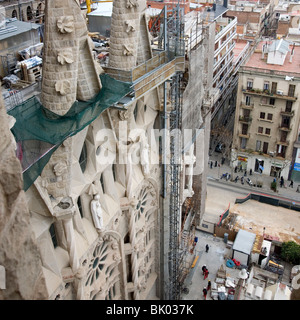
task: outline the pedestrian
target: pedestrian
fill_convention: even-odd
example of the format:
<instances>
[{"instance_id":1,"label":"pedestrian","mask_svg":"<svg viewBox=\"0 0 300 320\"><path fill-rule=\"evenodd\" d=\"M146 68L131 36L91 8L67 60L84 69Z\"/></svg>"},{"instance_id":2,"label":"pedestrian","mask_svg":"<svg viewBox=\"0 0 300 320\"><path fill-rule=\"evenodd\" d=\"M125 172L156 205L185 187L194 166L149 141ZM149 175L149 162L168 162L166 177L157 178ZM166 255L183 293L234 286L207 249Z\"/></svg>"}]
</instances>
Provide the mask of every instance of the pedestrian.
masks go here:
<instances>
[{"instance_id":1,"label":"pedestrian","mask_svg":"<svg viewBox=\"0 0 300 320\"><path fill-rule=\"evenodd\" d=\"M215 166L216 168L218 163L216 159L215 164Z\"/></svg>"},{"instance_id":2,"label":"pedestrian","mask_svg":"<svg viewBox=\"0 0 300 320\"><path fill-rule=\"evenodd\" d=\"M237 173L237 166L235 166L234 172Z\"/></svg>"},{"instance_id":3,"label":"pedestrian","mask_svg":"<svg viewBox=\"0 0 300 320\"><path fill-rule=\"evenodd\" d=\"M204 280L208 277L209 273L208 269L207 268L204 272Z\"/></svg>"},{"instance_id":4,"label":"pedestrian","mask_svg":"<svg viewBox=\"0 0 300 320\"><path fill-rule=\"evenodd\" d=\"M289 186L289 187L293 188L293 180L291 180Z\"/></svg>"},{"instance_id":5,"label":"pedestrian","mask_svg":"<svg viewBox=\"0 0 300 320\"><path fill-rule=\"evenodd\" d=\"M203 292L204 300L206 300L207 293L207 289L205 288L203 288Z\"/></svg>"},{"instance_id":6,"label":"pedestrian","mask_svg":"<svg viewBox=\"0 0 300 320\"><path fill-rule=\"evenodd\" d=\"M281 176L280 181L280 187L283 187L284 183L284 179L283 176Z\"/></svg>"},{"instance_id":7,"label":"pedestrian","mask_svg":"<svg viewBox=\"0 0 300 320\"><path fill-rule=\"evenodd\" d=\"M213 166L213 162L211 160L210 164L210 168L214 167Z\"/></svg>"},{"instance_id":8,"label":"pedestrian","mask_svg":"<svg viewBox=\"0 0 300 320\"><path fill-rule=\"evenodd\" d=\"M206 269L207 271L206 265L203 265L202 268L203 276Z\"/></svg>"},{"instance_id":9,"label":"pedestrian","mask_svg":"<svg viewBox=\"0 0 300 320\"><path fill-rule=\"evenodd\" d=\"M252 169L250 169L249 174L252 175Z\"/></svg>"},{"instance_id":10,"label":"pedestrian","mask_svg":"<svg viewBox=\"0 0 300 320\"><path fill-rule=\"evenodd\" d=\"M208 280L207 291L209 291L211 287L211 282L212 281Z\"/></svg>"},{"instance_id":11,"label":"pedestrian","mask_svg":"<svg viewBox=\"0 0 300 320\"><path fill-rule=\"evenodd\" d=\"M206 247L206 254L209 250L209 245L207 243L205 249Z\"/></svg>"}]
</instances>

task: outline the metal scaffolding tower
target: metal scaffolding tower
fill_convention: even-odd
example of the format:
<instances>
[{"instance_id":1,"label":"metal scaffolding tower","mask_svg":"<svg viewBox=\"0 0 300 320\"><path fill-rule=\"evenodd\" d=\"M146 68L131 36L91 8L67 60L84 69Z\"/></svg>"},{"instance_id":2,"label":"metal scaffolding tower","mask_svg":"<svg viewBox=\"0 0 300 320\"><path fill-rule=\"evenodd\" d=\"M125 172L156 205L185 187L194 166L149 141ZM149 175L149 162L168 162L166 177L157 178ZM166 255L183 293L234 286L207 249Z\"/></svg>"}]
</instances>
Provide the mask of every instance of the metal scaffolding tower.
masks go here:
<instances>
[{"instance_id":1,"label":"metal scaffolding tower","mask_svg":"<svg viewBox=\"0 0 300 320\"><path fill-rule=\"evenodd\" d=\"M181 272L180 267L179 244L179 240L181 212L180 189L180 178L182 154L181 132L182 106L182 98L180 85L181 83L182 73L177 73L172 77L171 90L171 102L172 110L169 117L170 121L170 130L171 134L170 139L170 184L169 217L169 285L168 292L170 300L180 300L181 292L181 284L179 280Z\"/></svg>"},{"instance_id":2,"label":"metal scaffolding tower","mask_svg":"<svg viewBox=\"0 0 300 320\"><path fill-rule=\"evenodd\" d=\"M170 136L169 145L167 145L165 136L163 149L164 159L163 164L164 186L162 195L166 202L164 209L164 216L163 229L168 231L166 236L162 241L166 243L164 247L164 280L164 299L171 300L180 300L181 292L181 284L179 280L181 277L179 246L181 212L180 189L180 180L182 156L181 126L182 114L182 87L183 71L176 71L168 82L169 86L164 82L164 110L162 118L164 119L164 129L169 129ZM185 51L182 19L183 13L179 5L174 2L174 6L168 11L166 5L160 15L153 24L154 28L157 24L160 26L157 39L159 49L166 51L169 57L184 56ZM166 166L166 153L170 154L170 163ZM167 100L170 104L170 108L167 112Z\"/></svg>"}]
</instances>

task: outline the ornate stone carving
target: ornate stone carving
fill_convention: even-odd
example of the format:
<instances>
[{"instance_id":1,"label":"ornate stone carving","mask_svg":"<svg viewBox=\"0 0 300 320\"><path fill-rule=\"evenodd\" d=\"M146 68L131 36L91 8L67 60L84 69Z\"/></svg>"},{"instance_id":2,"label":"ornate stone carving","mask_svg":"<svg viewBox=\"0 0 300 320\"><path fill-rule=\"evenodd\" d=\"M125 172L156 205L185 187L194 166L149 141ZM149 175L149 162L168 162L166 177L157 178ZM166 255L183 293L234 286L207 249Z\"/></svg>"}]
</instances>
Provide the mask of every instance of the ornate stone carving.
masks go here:
<instances>
[{"instance_id":1,"label":"ornate stone carving","mask_svg":"<svg viewBox=\"0 0 300 320\"><path fill-rule=\"evenodd\" d=\"M74 59L73 54L71 49L65 49L64 51L60 51L57 56L57 61L62 65L66 64L70 64L74 62Z\"/></svg>"},{"instance_id":2,"label":"ornate stone carving","mask_svg":"<svg viewBox=\"0 0 300 320\"><path fill-rule=\"evenodd\" d=\"M57 181L61 181L62 180L62 176L67 170L67 163L65 161L61 161L57 163L56 163L53 168L53 170L55 174L57 177Z\"/></svg>"},{"instance_id":3,"label":"ornate stone carving","mask_svg":"<svg viewBox=\"0 0 300 320\"><path fill-rule=\"evenodd\" d=\"M126 8L130 9L128 8L138 7L138 1L136 0L127 0L126 7Z\"/></svg>"},{"instance_id":4,"label":"ornate stone carving","mask_svg":"<svg viewBox=\"0 0 300 320\"><path fill-rule=\"evenodd\" d=\"M123 51L123 55L128 56L132 56L133 54L133 49L131 48L127 45L123 45L124 49Z\"/></svg>"},{"instance_id":5,"label":"ornate stone carving","mask_svg":"<svg viewBox=\"0 0 300 320\"><path fill-rule=\"evenodd\" d=\"M74 17L72 16L61 16L63 17L59 17L57 21L57 26L60 33L70 33L74 31Z\"/></svg>"},{"instance_id":6,"label":"ornate stone carving","mask_svg":"<svg viewBox=\"0 0 300 320\"><path fill-rule=\"evenodd\" d=\"M65 95L69 93L70 93L71 89L71 86L69 81L67 80L58 80L55 84L55 89L57 93L58 91L61 95Z\"/></svg>"},{"instance_id":7,"label":"ornate stone carving","mask_svg":"<svg viewBox=\"0 0 300 320\"><path fill-rule=\"evenodd\" d=\"M100 199L100 195L98 194L96 194L91 202L91 211L95 228L99 230L99 231L103 231L103 223L102 210L101 205L99 199Z\"/></svg>"},{"instance_id":8,"label":"ornate stone carving","mask_svg":"<svg viewBox=\"0 0 300 320\"><path fill-rule=\"evenodd\" d=\"M119 110L118 116L119 114L119 119L123 121L126 120L130 119L129 118L129 112L128 110L124 110L123 112L123 110Z\"/></svg>"},{"instance_id":9,"label":"ornate stone carving","mask_svg":"<svg viewBox=\"0 0 300 320\"><path fill-rule=\"evenodd\" d=\"M127 26L125 32L126 30L126 33L134 32L135 30L134 23L131 21L127 21L129 20L125 21L125 25Z\"/></svg>"}]
</instances>

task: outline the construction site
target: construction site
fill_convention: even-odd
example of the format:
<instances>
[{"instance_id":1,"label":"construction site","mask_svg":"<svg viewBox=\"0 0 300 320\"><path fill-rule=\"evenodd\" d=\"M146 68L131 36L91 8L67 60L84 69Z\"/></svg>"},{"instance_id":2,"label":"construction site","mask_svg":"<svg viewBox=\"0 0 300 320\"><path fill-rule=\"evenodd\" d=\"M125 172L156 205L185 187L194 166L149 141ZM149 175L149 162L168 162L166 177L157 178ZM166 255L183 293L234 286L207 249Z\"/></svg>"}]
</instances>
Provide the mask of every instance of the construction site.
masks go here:
<instances>
[{"instance_id":1,"label":"construction site","mask_svg":"<svg viewBox=\"0 0 300 320\"><path fill-rule=\"evenodd\" d=\"M10 177L1 181L1 197L5 214L0 227L2 277L0 299L105 300L128 300L159 299L180 300L184 283L195 257L195 231L204 210L206 193L206 173L204 169L208 158L211 110L216 92L212 88L215 25L218 11L206 12L195 11L185 14L180 2L165 6L152 20L150 29L146 1L120 0L113 1L109 39L90 31L79 2L70 0L62 2L53 0L46 3L44 13L42 64L37 57L31 66L28 61L18 64L23 82L32 84L20 88L20 81L7 81L4 90L9 92L1 105L1 151L3 155L1 163L1 177ZM102 49L95 47L96 41L103 44Z\"/></svg>"}]
</instances>

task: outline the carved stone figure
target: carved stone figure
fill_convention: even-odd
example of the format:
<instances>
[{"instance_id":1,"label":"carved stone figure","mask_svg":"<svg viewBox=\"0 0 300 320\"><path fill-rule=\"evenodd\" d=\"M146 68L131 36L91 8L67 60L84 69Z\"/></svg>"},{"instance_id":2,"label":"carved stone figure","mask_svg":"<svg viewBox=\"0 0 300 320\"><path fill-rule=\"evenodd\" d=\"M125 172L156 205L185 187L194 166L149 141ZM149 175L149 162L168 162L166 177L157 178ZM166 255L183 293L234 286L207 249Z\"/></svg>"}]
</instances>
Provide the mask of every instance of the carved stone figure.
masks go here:
<instances>
[{"instance_id":1,"label":"carved stone figure","mask_svg":"<svg viewBox=\"0 0 300 320\"><path fill-rule=\"evenodd\" d=\"M150 172L149 161L149 145L146 136L141 135L140 141L141 143L141 163L143 171L143 173L145 176L149 176Z\"/></svg>"},{"instance_id":2,"label":"carved stone figure","mask_svg":"<svg viewBox=\"0 0 300 320\"><path fill-rule=\"evenodd\" d=\"M99 230L99 231L103 230L103 223L102 210L101 205L99 200L100 198L99 194L95 194L97 195L94 195L94 198L91 202L91 211L95 228Z\"/></svg>"}]
</instances>

